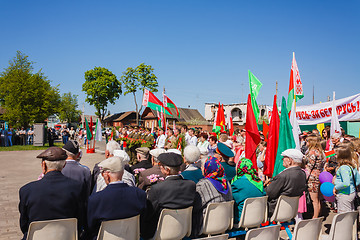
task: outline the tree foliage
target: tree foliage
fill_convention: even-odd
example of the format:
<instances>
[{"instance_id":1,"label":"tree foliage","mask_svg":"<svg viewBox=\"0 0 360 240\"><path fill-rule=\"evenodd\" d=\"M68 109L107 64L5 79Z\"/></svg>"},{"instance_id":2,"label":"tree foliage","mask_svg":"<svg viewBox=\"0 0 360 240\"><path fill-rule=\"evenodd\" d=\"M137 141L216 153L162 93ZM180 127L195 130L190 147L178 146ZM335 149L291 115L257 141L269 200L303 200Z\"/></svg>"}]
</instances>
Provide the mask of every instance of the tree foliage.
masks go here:
<instances>
[{"instance_id":1,"label":"tree foliage","mask_svg":"<svg viewBox=\"0 0 360 240\"><path fill-rule=\"evenodd\" d=\"M103 122L107 110L107 106L109 103L114 104L115 102L120 96L122 92L121 83L112 72L105 68L100 67L96 67L93 69L85 72L85 82L82 86L82 90L87 94L86 101L87 102L95 107L97 112L95 113Z\"/></svg>"},{"instance_id":2,"label":"tree foliage","mask_svg":"<svg viewBox=\"0 0 360 240\"><path fill-rule=\"evenodd\" d=\"M134 97L134 100L136 108L136 119L137 125L139 122L139 113L141 112L142 106L138 109L137 99L136 98L136 94L138 90L144 92L144 89L148 89L152 92L157 92L158 84L156 75L153 73L154 69L150 65L146 65L142 63L134 69L130 67L126 69L121 78L124 85L125 90L124 95L127 95L128 93L132 93Z\"/></svg>"},{"instance_id":3,"label":"tree foliage","mask_svg":"<svg viewBox=\"0 0 360 240\"><path fill-rule=\"evenodd\" d=\"M61 97L61 102L59 108L59 119L62 121L66 121L67 123L78 122L80 117L82 113L78 108L78 104L77 95L73 94L72 95L70 91L69 93L64 93Z\"/></svg>"},{"instance_id":4,"label":"tree foliage","mask_svg":"<svg viewBox=\"0 0 360 240\"><path fill-rule=\"evenodd\" d=\"M4 120L8 121L11 126L16 127L27 127L35 122L43 122L49 116L56 113L60 98L59 94L58 87L52 87L46 76L40 71L33 73L33 62L29 61L27 56L19 51L18 50L16 56L9 62L9 66L0 73L0 103L3 108L5 108L5 112L3 116Z\"/></svg>"}]
</instances>

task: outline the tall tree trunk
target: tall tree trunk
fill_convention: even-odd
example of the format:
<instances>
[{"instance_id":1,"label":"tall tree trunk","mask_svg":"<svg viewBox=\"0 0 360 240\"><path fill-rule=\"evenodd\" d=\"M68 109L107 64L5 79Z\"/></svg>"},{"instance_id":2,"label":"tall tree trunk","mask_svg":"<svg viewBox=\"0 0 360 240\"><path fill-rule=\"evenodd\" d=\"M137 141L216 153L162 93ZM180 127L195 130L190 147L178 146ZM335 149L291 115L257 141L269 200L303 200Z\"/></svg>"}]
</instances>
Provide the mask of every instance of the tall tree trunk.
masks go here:
<instances>
[{"instance_id":1,"label":"tall tree trunk","mask_svg":"<svg viewBox=\"0 0 360 240\"><path fill-rule=\"evenodd\" d=\"M137 127L139 124L139 116L138 107L136 99L135 92L133 92L134 99L136 107L136 121Z\"/></svg>"}]
</instances>

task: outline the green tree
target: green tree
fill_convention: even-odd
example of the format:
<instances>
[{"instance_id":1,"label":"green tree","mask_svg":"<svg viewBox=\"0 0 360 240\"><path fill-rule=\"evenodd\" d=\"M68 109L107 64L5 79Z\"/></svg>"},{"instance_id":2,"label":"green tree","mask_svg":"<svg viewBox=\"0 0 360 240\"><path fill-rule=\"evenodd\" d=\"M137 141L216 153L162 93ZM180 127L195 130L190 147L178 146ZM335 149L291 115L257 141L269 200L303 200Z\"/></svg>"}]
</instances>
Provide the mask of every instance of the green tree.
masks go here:
<instances>
[{"instance_id":1,"label":"green tree","mask_svg":"<svg viewBox=\"0 0 360 240\"><path fill-rule=\"evenodd\" d=\"M58 87L52 87L46 76L40 71L33 73L33 62L29 61L27 56L19 51L18 50L16 56L9 62L9 66L0 73L0 104L6 110L3 116L4 120L8 121L11 126L16 127L27 127L36 122L43 122L49 116L56 113L60 97Z\"/></svg>"},{"instance_id":2,"label":"green tree","mask_svg":"<svg viewBox=\"0 0 360 240\"><path fill-rule=\"evenodd\" d=\"M82 90L87 94L86 101L87 102L95 107L97 112L95 113L100 119L103 122L105 115L107 111L107 107L108 103L114 104L115 102L120 96L122 92L121 87L121 83L112 72L105 68L100 67L96 67L93 69L85 72L85 82L82 86Z\"/></svg>"},{"instance_id":3,"label":"green tree","mask_svg":"<svg viewBox=\"0 0 360 240\"><path fill-rule=\"evenodd\" d=\"M139 124L139 114L142 109L142 104L139 110L138 106L136 96L138 90L143 93L145 88L153 92L157 92L158 84L156 75L153 73L154 69L150 65L146 65L142 63L134 69L130 67L126 69L121 78L122 81L126 90L123 95L127 95L128 93L132 93L134 98L134 102L136 107L136 123Z\"/></svg>"},{"instance_id":4,"label":"green tree","mask_svg":"<svg viewBox=\"0 0 360 240\"><path fill-rule=\"evenodd\" d=\"M82 113L78 108L78 102L77 98L78 96L69 92L70 93L65 93L61 96L61 100L59 108L59 119L62 121L66 121L67 123L78 122L80 117Z\"/></svg>"}]
</instances>

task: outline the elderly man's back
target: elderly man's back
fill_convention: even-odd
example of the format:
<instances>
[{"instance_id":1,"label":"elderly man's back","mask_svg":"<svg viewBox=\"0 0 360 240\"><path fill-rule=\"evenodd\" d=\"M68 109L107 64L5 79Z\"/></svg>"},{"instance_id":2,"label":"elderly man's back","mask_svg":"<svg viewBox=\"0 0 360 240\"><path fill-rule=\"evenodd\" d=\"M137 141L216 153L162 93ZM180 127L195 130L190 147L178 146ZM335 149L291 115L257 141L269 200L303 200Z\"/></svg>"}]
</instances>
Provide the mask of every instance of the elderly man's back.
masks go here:
<instances>
[{"instance_id":1,"label":"elderly man's back","mask_svg":"<svg viewBox=\"0 0 360 240\"><path fill-rule=\"evenodd\" d=\"M19 192L20 200L19 206L20 216L20 227L23 233L26 234L30 223L36 221L69 218L77 218L80 226L84 223L84 206L85 196L81 183L64 176L60 171L50 171L40 180L29 183L22 187Z\"/></svg>"}]
</instances>

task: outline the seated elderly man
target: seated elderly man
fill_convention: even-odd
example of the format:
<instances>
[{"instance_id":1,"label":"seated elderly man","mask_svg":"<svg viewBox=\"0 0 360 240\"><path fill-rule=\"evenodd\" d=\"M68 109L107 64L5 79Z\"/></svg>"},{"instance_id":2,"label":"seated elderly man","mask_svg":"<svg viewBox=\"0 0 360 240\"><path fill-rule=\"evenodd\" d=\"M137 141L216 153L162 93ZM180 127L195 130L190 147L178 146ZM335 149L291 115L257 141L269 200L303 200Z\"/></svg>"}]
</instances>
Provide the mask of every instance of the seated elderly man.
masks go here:
<instances>
[{"instance_id":1,"label":"seated elderly man","mask_svg":"<svg viewBox=\"0 0 360 240\"><path fill-rule=\"evenodd\" d=\"M20 227L24 235L25 240L30 222L36 221L57 219L70 218L77 218L78 220L79 227L83 226L85 218L85 211L84 206L86 195L83 191L82 184L77 181L64 176L61 171L66 163L67 154L63 149L56 147L50 147L39 155L36 157L42 159L41 166L44 177L40 180L29 183L20 188L19 194L20 198L19 206L20 216Z\"/></svg>"},{"instance_id":2,"label":"seated elderly man","mask_svg":"<svg viewBox=\"0 0 360 240\"><path fill-rule=\"evenodd\" d=\"M164 153L159 155L158 159L160 162L160 168L162 173L166 176L165 180L152 186L148 192L147 211L141 223L141 236L145 239L151 238L155 233L161 211L165 208L170 209L181 209L193 206L196 192L196 186L194 182L189 180L184 180L179 174L180 166L183 161L181 155L174 153Z\"/></svg>"},{"instance_id":3,"label":"seated elderly man","mask_svg":"<svg viewBox=\"0 0 360 240\"><path fill-rule=\"evenodd\" d=\"M82 186L86 189L85 190L88 195L90 194L91 186L91 173L89 169L81 165L78 161L80 155L78 142L74 140L68 140L64 146L63 145L63 150L65 150L67 155L66 164L61 173L65 176L78 181L84 185Z\"/></svg>"},{"instance_id":4,"label":"seated elderly man","mask_svg":"<svg viewBox=\"0 0 360 240\"><path fill-rule=\"evenodd\" d=\"M269 216L271 216L275 208L276 204L278 198L282 195L293 197L300 196L302 195L306 188L306 176L304 171L300 167L302 163L304 155L299 150L295 149L288 149L281 153L283 157L283 165L285 169L273 178L265 189L266 195L268 196L269 206Z\"/></svg>"},{"instance_id":5,"label":"seated elderly man","mask_svg":"<svg viewBox=\"0 0 360 240\"><path fill-rule=\"evenodd\" d=\"M148 158L149 158L149 153L150 149L146 147L140 147L135 149L138 162L131 167L131 172L136 176L142 171L146 170L147 169L152 168L152 165Z\"/></svg>"},{"instance_id":6,"label":"seated elderly man","mask_svg":"<svg viewBox=\"0 0 360 240\"><path fill-rule=\"evenodd\" d=\"M155 149L150 150L151 159L153 167L140 172L139 177L139 181L138 186L139 188L144 190L145 191L158 182L163 181L165 178L160 169L158 157L161 154L167 152L163 149L159 148Z\"/></svg>"},{"instance_id":7,"label":"seated elderly man","mask_svg":"<svg viewBox=\"0 0 360 240\"><path fill-rule=\"evenodd\" d=\"M146 192L135 187L130 187L121 180L124 172L124 165L122 160L118 157L114 156L102 161L99 165L103 177L107 185L105 189L99 192L93 194L89 197L88 206L88 215L89 237L91 239L96 239L102 221L121 219L132 217L143 213L146 208Z\"/></svg>"},{"instance_id":8,"label":"seated elderly man","mask_svg":"<svg viewBox=\"0 0 360 240\"><path fill-rule=\"evenodd\" d=\"M130 158L127 153L123 150L119 150L121 149L119 144L115 141L109 141L106 146L105 157L108 158L113 156L117 156L120 157L125 165L126 167L127 165L130 160ZM97 192L103 190L106 186L104 179L100 173L100 169L98 165L100 163L96 163L94 167L93 174L93 178L95 178L96 177L92 193ZM122 180L124 182L130 186L135 186L135 179L133 175L125 169L124 168L124 172Z\"/></svg>"},{"instance_id":9,"label":"seated elderly man","mask_svg":"<svg viewBox=\"0 0 360 240\"><path fill-rule=\"evenodd\" d=\"M185 147L184 152L184 159L186 166L185 170L181 173L182 177L185 179L194 181L196 184L200 179L204 178L203 174L201 169L194 165L195 162L199 161L200 157L200 152L199 148L193 145L189 145Z\"/></svg>"}]
</instances>

